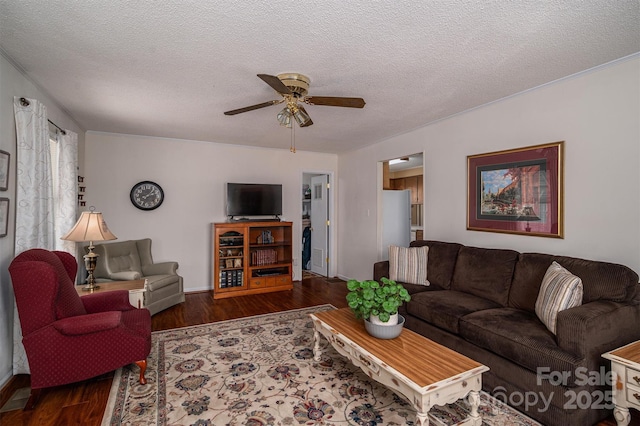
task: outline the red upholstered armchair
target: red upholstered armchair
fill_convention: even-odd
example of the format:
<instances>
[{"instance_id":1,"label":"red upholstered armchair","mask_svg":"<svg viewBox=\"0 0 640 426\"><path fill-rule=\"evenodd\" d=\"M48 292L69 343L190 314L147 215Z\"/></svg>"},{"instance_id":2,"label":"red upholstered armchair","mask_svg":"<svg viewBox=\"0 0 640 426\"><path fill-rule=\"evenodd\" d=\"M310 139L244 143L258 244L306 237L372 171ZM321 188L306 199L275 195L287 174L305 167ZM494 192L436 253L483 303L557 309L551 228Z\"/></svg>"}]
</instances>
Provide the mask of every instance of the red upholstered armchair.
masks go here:
<instances>
[{"instance_id":1,"label":"red upholstered armchair","mask_svg":"<svg viewBox=\"0 0 640 426\"><path fill-rule=\"evenodd\" d=\"M77 269L76 259L69 253L39 249L31 249L20 254L12 261L9 270L12 280L23 337L23 342L30 367L32 393L29 406L34 406L40 389L80 381L103 374L134 362L140 367L140 383L145 384L146 359L151 347L151 328L150 315L148 309L136 309L129 302L128 291L122 290L78 296L73 283Z\"/></svg>"}]
</instances>

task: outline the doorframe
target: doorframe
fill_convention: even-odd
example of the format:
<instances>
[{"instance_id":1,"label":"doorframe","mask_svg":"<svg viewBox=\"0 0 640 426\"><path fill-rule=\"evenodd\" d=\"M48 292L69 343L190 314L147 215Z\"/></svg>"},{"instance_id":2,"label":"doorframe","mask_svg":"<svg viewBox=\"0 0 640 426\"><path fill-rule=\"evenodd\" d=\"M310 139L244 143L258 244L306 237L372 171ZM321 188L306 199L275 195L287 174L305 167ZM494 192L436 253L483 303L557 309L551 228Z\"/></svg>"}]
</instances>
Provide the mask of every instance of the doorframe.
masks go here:
<instances>
[{"instance_id":1,"label":"doorframe","mask_svg":"<svg viewBox=\"0 0 640 426\"><path fill-rule=\"evenodd\" d=\"M299 190L298 193L302 194L304 179L304 174L321 175L327 175L329 184L328 199L328 219L330 223L328 233L327 256L329 257L328 270L328 278L333 277L337 275L338 266L337 263L337 230L336 211L335 207L337 198L337 192L335 176L335 172L327 170L317 170L305 169L300 172ZM298 214L295 223L299 230L299 237L297 243L299 248L298 253L294 255L294 259L298 259L294 267L294 276L302 278L302 197L298 205Z\"/></svg>"},{"instance_id":2,"label":"doorframe","mask_svg":"<svg viewBox=\"0 0 640 426\"><path fill-rule=\"evenodd\" d=\"M376 225L377 257L377 261L381 260L383 256L383 249L382 245L383 235L382 231L383 219L382 215L383 213L383 192L384 187L383 182L384 178L383 167L384 167L383 163L390 160L381 160L377 162L377 173L376 186L377 190L376 203Z\"/></svg>"}]
</instances>

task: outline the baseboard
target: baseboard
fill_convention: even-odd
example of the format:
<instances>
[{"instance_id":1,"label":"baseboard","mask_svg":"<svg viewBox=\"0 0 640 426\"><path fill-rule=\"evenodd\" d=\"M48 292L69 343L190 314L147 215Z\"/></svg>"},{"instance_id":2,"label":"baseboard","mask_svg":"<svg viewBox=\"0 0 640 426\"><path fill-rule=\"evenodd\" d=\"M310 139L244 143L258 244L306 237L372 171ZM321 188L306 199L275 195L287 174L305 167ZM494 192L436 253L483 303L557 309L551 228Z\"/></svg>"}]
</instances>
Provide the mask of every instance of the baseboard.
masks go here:
<instances>
[{"instance_id":1,"label":"baseboard","mask_svg":"<svg viewBox=\"0 0 640 426\"><path fill-rule=\"evenodd\" d=\"M186 294L191 294L200 293L209 292L213 290L211 287L203 287L199 288L195 288L185 289L184 292Z\"/></svg>"}]
</instances>

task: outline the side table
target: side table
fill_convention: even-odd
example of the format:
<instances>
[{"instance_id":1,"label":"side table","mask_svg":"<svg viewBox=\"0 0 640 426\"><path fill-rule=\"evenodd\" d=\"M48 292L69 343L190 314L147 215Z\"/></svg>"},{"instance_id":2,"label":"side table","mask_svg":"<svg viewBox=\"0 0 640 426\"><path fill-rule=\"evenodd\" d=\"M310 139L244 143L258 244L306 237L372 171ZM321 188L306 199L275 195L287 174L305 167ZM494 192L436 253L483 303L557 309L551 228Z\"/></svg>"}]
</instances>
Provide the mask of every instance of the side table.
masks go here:
<instances>
[{"instance_id":1,"label":"side table","mask_svg":"<svg viewBox=\"0 0 640 426\"><path fill-rule=\"evenodd\" d=\"M601 356L611 361L611 370L613 374L613 381L612 385L613 389L614 417L618 426L628 426L631 420L629 408L640 410L640 340L633 343L606 353Z\"/></svg>"},{"instance_id":2,"label":"side table","mask_svg":"<svg viewBox=\"0 0 640 426\"><path fill-rule=\"evenodd\" d=\"M79 285L75 286L77 293L81 296L94 293L104 292L118 290L129 290L129 300L132 305L140 309L145 306L146 280L142 279L140 280L104 282L98 283L99 287L98 289L90 291L83 290L83 286Z\"/></svg>"}]
</instances>

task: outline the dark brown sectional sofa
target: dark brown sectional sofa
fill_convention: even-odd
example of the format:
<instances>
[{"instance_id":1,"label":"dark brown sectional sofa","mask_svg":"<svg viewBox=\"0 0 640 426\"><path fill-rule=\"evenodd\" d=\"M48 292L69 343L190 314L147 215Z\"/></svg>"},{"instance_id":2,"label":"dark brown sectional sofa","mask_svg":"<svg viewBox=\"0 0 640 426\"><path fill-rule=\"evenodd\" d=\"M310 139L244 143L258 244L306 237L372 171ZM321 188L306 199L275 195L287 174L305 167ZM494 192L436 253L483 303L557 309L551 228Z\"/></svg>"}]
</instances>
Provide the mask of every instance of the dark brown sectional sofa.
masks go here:
<instances>
[{"instance_id":1,"label":"dark brown sectional sofa","mask_svg":"<svg viewBox=\"0 0 640 426\"><path fill-rule=\"evenodd\" d=\"M525 253L509 250L470 247L455 243L422 240L412 242L411 247L429 245L427 276L430 286L404 284L413 299L402 307L401 313L406 319L406 327L484 364L491 369L483 375L483 389L544 424L554 426L591 425L611 414L609 362L601 357L602 353L640 339L640 293L637 273L623 265L545 254ZM554 260L580 278L583 284L583 305L559 312L557 319L557 335L552 334L536 316L535 304L544 273ZM389 261L374 264L374 280L389 276Z\"/></svg>"}]
</instances>

